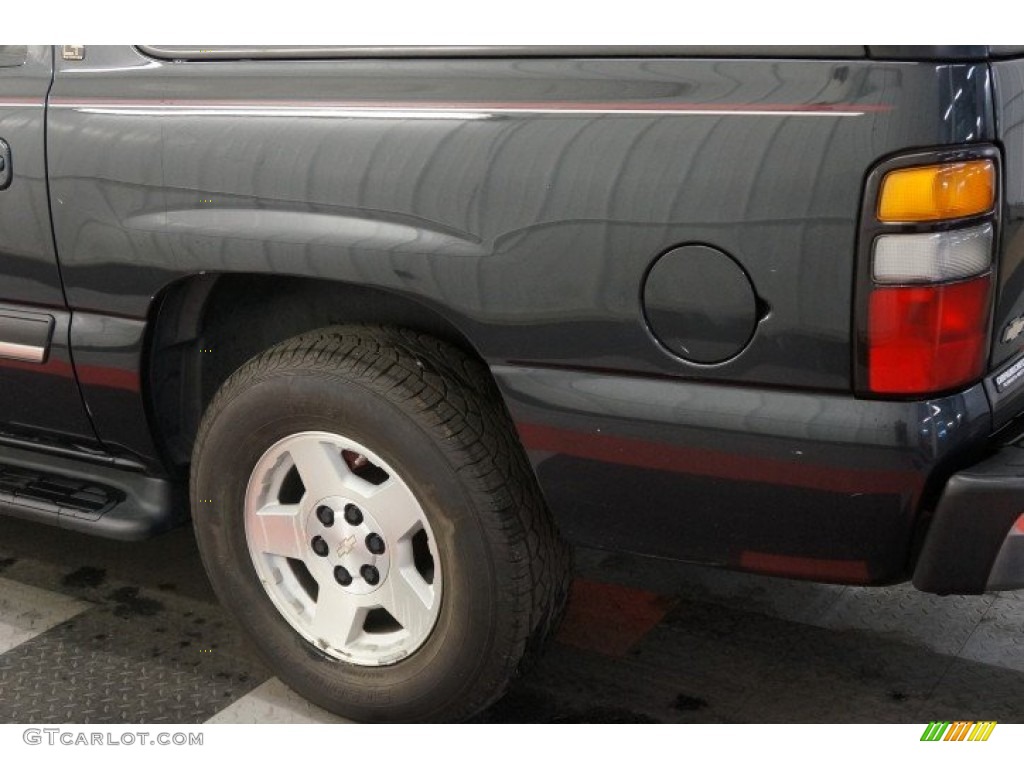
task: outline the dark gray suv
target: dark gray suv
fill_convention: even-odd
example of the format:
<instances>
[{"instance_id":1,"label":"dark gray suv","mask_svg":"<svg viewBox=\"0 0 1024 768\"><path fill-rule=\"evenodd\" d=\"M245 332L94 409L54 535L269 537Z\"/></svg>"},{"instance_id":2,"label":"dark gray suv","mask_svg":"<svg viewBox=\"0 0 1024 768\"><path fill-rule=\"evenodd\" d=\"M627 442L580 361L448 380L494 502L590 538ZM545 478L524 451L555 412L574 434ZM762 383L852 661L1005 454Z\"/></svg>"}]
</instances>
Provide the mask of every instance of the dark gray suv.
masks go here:
<instances>
[{"instance_id":1,"label":"dark gray suv","mask_svg":"<svg viewBox=\"0 0 1024 768\"><path fill-rule=\"evenodd\" d=\"M785 576L867 585L909 580L936 594L1024 587L1024 225L1024 47L725 47L409 48L182 46L0 46L0 505L6 513L116 539L143 538L192 520L213 586L277 674L312 701L356 720L451 720L485 708L544 647L566 604L571 542Z\"/></svg>"}]
</instances>

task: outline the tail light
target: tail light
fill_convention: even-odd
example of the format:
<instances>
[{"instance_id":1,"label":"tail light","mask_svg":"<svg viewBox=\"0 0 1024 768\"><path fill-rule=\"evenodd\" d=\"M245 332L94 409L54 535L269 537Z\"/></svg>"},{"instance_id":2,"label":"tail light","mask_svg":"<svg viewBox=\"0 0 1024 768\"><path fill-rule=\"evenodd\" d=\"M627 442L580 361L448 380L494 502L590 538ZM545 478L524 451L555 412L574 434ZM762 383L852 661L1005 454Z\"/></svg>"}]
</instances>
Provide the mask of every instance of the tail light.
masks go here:
<instances>
[{"instance_id":1,"label":"tail light","mask_svg":"<svg viewBox=\"0 0 1024 768\"><path fill-rule=\"evenodd\" d=\"M982 378L987 358L992 298L994 238L997 189L996 153L983 150L987 156L919 164L907 157L878 171L869 179L862 257L867 263L860 283L859 390L869 395L926 396L966 385Z\"/></svg>"}]
</instances>

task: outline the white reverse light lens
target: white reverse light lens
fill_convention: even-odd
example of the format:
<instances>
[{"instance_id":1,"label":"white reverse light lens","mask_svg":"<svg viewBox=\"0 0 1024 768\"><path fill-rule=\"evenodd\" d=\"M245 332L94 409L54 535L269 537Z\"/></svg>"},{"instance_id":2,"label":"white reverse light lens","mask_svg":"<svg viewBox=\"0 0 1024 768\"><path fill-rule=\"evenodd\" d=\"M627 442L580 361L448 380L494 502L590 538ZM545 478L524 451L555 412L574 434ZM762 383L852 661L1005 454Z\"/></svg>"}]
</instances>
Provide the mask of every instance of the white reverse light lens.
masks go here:
<instances>
[{"instance_id":1,"label":"white reverse light lens","mask_svg":"<svg viewBox=\"0 0 1024 768\"><path fill-rule=\"evenodd\" d=\"M873 277L875 282L883 284L932 283L962 279L983 273L990 267L992 259L992 225L986 224L970 228L936 233L882 235L875 240L873 258Z\"/></svg>"}]
</instances>

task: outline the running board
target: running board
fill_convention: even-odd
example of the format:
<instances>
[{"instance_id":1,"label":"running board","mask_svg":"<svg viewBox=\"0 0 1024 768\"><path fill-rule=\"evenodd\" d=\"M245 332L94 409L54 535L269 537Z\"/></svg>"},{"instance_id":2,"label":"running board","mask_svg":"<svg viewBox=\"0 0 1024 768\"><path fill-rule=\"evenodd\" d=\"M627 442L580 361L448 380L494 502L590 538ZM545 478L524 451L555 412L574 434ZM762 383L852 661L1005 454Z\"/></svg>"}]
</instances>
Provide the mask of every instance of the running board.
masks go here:
<instances>
[{"instance_id":1,"label":"running board","mask_svg":"<svg viewBox=\"0 0 1024 768\"><path fill-rule=\"evenodd\" d=\"M110 465L29 451L0 445L0 514L39 522L106 538L125 540L140 540L172 528L187 520L187 507L177 487L168 480L149 476Z\"/></svg>"}]
</instances>

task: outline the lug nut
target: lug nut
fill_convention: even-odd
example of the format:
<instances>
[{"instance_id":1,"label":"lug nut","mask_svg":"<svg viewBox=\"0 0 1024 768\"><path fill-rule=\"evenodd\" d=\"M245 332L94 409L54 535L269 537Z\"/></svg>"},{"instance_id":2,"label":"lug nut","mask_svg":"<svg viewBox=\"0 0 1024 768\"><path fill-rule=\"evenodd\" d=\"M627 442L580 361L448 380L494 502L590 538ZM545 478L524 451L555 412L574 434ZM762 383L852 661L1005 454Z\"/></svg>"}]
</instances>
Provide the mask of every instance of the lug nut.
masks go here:
<instances>
[{"instance_id":1,"label":"lug nut","mask_svg":"<svg viewBox=\"0 0 1024 768\"><path fill-rule=\"evenodd\" d=\"M326 557L329 552L329 547L326 541L321 536L317 536L312 539L311 545L314 552L321 557Z\"/></svg>"},{"instance_id":2,"label":"lug nut","mask_svg":"<svg viewBox=\"0 0 1024 768\"><path fill-rule=\"evenodd\" d=\"M366 547L373 555L380 555L384 553L385 549L385 543L381 536L375 533L370 533L365 540Z\"/></svg>"},{"instance_id":3,"label":"lug nut","mask_svg":"<svg viewBox=\"0 0 1024 768\"><path fill-rule=\"evenodd\" d=\"M334 569L334 576L336 580L341 586L346 587L352 583L353 579L348 570L342 566L336 566Z\"/></svg>"},{"instance_id":4,"label":"lug nut","mask_svg":"<svg viewBox=\"0 0 1024 768\"><path fill-rule=\"evenodd\" d=\"M320 522L326 527L331 527L334 523L334 510L324 504L317 509L316 514Z\"/></svg>"},{"instance_id":5,"label":"lug nut","mask_svg":"<svg viewBox=\"0 0 1024 768\"><path fill-rule=\"evenodd\" d=\"M360 574L366 582L372 586L377 584L380 579L380 574L376 567L369 565L364 565L360 570Z\"/></svg>"},{"instance_id":6,"label":"lug nut","mask_svg":"<svg viewBox=\"0 0 1024 768\"><path fill-rule=\"evenodd\" d=\"M344 515L345 519L350 525L357 526L361 524L363 520L363 515L360 509L353 504L346 505Z\"/></svg>"}]
</instances>

